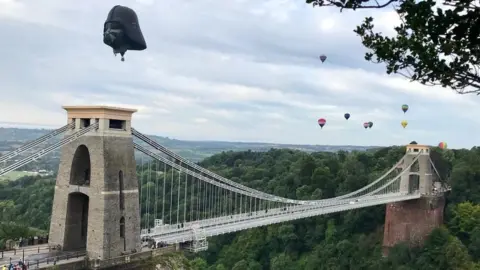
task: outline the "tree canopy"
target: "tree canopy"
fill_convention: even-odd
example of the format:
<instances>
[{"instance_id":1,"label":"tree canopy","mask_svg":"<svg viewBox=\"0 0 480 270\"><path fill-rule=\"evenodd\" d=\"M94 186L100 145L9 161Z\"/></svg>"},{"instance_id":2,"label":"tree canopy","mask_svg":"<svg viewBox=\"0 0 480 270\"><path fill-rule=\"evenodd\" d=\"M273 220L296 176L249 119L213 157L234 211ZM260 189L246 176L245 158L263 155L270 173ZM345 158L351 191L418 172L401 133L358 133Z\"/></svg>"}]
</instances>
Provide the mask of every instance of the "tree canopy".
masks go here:
<instances>
[{"instance_id":1,"label":"tree canopy","mask_svg":"<svg viewBox=\"0 0 480 270\"><path fill-rule=\"evenodd\" d=\"M401 24L394 28L395 35L390 36L374 31L374 17L367 17L362 24L353 31L361 37L363 45L371 51L366 53L365 59L372 62L385 64L387 74L396 73L426 85L440 85L444 87L448 87L461 94L472 93L480 94L479 56L480 52L480 7L478 1L468 0L446 0L441 2L432 0L419 1L411 0L386 0L385 2L358 0L306 0L315 7L332 6L342 9L378 9L393 5L399 16Z\"/></svg>"},{"instance_id":2,"label":"tree canopy","mask_svg":"<svg viewBox=\"0 0 480 270\"><path fill-rule=\"evenodd\" d=\"M194 269L205 270L230 269L304 269L311 270L376 269L380 270L421 269L427 270L446 269L479 269L480 240L480 190L475 183L480 180L480 167L471 165L480 161L480 151L475 148L471 150L443 150L433 149L432 157L443 178L450 174L452 190L449 196L448 212L446 226L434 230L427 240L424 247L412 247L402 244L395 246L387 258L382 258L381 251L385 206L372 207L253 229L233 234L219 236L210 239L209 250L193 261ZM289 150L272 150L265 153L251 152L228 152L216 155L203 161L201 165L242 184L276 195L299 199L323 199L355 190L375 179L400 158L405 151L405 147L393 147L361 152L314 153L310 154Z\"/></svg>"}]
</instances>

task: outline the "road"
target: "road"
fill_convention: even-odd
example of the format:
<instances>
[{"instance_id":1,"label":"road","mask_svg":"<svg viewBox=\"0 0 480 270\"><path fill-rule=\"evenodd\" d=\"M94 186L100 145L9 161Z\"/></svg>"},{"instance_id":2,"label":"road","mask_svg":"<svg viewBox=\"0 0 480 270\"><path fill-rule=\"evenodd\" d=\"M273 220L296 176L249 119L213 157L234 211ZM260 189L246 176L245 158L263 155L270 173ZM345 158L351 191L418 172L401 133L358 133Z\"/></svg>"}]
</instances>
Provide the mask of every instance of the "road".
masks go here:
<instances>
[{"instance_id":1,"label":"road","mask_svg":"<svg viewBox=\"0 0 480 270\"><path fill-rule=\"evenodd\" d=\"M20 248L15 251L11 250L12 251L5 251L1 253L0 257L0 264L9 263L11 258L12 261L14 261L18 262L18 260L22 260L23 256L25 256L25 259L34 255L44 254L49 252L48 244L41 244L43 245L29 246L31 247Z\"/></svg>"}]
</instances>

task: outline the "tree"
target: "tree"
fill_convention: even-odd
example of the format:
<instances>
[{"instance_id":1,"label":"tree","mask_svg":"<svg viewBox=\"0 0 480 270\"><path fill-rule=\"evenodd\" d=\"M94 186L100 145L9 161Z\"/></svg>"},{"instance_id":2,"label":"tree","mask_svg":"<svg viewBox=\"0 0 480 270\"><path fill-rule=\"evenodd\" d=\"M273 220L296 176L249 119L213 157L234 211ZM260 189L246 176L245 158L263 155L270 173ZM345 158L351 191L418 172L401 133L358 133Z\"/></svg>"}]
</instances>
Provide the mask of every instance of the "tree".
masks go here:
<instances>
[{"instance_id":1,"label":"tree","mask_svg":"<svg viewBox=\"0 0 480 270\"><path fill-rule=\"evenodd\" d=\"M192 269L197 270L206 270L208 268L208 264L207 263L204 259L198 257L193 260L192 259L191 266L192 264Z\"/></svg>"},{"instance_id":2,"label":"tree","mask_svg":"<svg viewBox=\"0 0 480 270\"><path fill-rule=\"evenodd\" d=\"M277 269L292 270L296 269L294 262L292 260L289 255L282 253L276 256L277 257L272 258L271 263L271 269Z\"/></svg>"},{"instance_id":3,"label":"tree","mask_svg":"<svg viewBox=\"0 0 480 270\"><path fill-rule=\"evenodd\" d=\"M449 87L461 94L472 93L480 94L480 61L478 57L480 53L480 7L476 1L470 0L443 0L443 8L435 8L436 1L432 0L421 1L409 0L387 0L383 3L359 0L306 0L314 6L334 6L342 9L366 9L383 8L394 4L402 23L394 29L396 33L392 38L374 31L373 17L366 17L364 22L353 31L362 38L362 44L371 51L366 53L365 60L377 63L385 63L387 74L396 73L426 85L440 85L444 87Z\"/></svg>"},{"instance_id":4,"label":"tree","mask_svg":"<svg viewBox=\"0 0 480 270\"><path fill-rule=\"evenodd\" d=\"M472 232L470 238L470 243L468 247L469 250L471 255L476 258L480 258L480 227L476 227Z\"/></svg>"}]
</instances>

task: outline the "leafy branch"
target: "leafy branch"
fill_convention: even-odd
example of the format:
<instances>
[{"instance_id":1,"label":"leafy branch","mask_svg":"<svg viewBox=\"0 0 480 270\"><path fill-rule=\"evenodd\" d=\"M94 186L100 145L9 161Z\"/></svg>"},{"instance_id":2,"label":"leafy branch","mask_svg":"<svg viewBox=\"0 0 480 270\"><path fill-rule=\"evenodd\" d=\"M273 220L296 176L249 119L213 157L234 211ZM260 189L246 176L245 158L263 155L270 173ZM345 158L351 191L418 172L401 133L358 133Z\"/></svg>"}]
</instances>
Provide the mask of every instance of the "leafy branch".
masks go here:
<instances>
[{"instance_id":1,"label":"leafy branch","mask_svg":"<svg viewBox=\"0 0 480 270\"><path fill-rule=\"evenodd\" d=\"M314 6L336 6L341 9L346 8L354 9L365 8L383 8L395 2L401 3L395 9L401 20L401 24L394 28L395 35L390 37L374 31L374 17L367 17L362 24L353 31L361 37L363 45L370 50L365 56L366 61L385 64L387 74L396 73L425 85L449 87L460 94L475 93L480 94L479 56L480 52L480 9L478 2L470 0L447 0L443 2L443 8L436 7L436 1L430 0L417 2L413 0L389 1L382 4L370 5L363 5L368 1L350 0L337 1L313 0L306 0Z\"/></svg>"}]
</instances>

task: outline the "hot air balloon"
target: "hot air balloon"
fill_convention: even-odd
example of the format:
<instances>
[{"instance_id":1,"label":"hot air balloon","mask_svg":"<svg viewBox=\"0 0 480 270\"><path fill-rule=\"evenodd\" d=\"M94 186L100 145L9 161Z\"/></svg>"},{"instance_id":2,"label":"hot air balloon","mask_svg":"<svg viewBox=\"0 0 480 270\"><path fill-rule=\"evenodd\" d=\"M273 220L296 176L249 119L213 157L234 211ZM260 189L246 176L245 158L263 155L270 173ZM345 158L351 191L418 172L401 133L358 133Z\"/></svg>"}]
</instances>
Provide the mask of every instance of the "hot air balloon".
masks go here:
<instances>
[{"instance_id":1,"label":"hot air balloon","mask_svg":"<svg viewBox=\"0 0 480 270\"><path fill-rule=\"evenodd\" d=\"M406 113L408 111L409 107L407 104L403 104L402 107L401 106L403 112Z\"/></svg>"},{"instance_id":2,"label":"hot air balloon","mask_svg":"<svg viewBox=\"0 0 480 270\"><path fill-rule=\"evenodd\" d=\"M447 147L447 143L445 142L440 142L438 145L438 147L442 149L446 149Z\"/></svg>"},{"instance_id":3,"label":"hot air balloon","mask_svg":"<svg viewBox=\"0 0 480 270\"><path fill-rule=\"evenodd\" d=\"M146 43L139 25L138 18L134 10L124 6L116 5L110 11L104 24L103 42L112 48L115 56L120 53L122 62L124 59L124 55L127 50L134 50L141 51L146 49L147 47Z\"/></svg>"},{"instance_id":4,"label":"hot air balloon","mask_svg":"<svg viewBox=\"0 0 480 270\"><path fill-rule=\"evenodd\" d=\"M406 120L402 120L404 121L401 121L401 126L402 124L403 128L407 128L405 127L409 124L408 123Z\"/></svg>"},{"instance_id":5,"label":"hot air balloon","mask_svg":"<svg viewBox=\"0 0 480 270\"><path fill-rule=\"evenodd\" d=\"M321 128L324 128L322 127L326 124L326 120L324 118L320 118L319 120L318 118L318 123Z\"/></svg>"},{"instance_id":6,"label":"hot air balloon","mask_svg":"<svg viewBox=\"0 0 480 270\"><path fill-rule=\"evenodd\" d=\"M366 123L363 123L364 128L367 129L369 126L369 122L364 122Z\"/></svg>"},{"instance_id":7,"label":"hot air balloon","mask_svg":"<svg viewBox=\"0 0 480 270\"><path fill-rule=\"evenodd\" d=\"M322 63L328 58L324 55L322 55L319 57L322 62Z\"/></svg>"},{"instance_id":8,"label":"hot air balloon","mask_svg":"<svg viewBox=\"0 0 480 270\"><path fill-rule=\"evenodd\" d=\"M368 127L371 128L372 128L373 124L374 123L370 121L369 123L368 121Z\"/></svg>"},{"instance_id":9,"label":"hot air balloon","mask_svg":"<svg viewBox=\"0 0 480 270\"><path fill-rule=\"evenodd\" d=\"M347 121L350 117L350 114L349 113L345 113L344 116Z\"/></svg>"}]
</instances>

